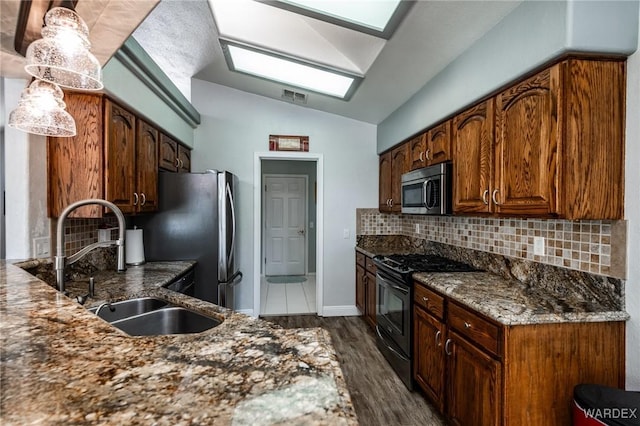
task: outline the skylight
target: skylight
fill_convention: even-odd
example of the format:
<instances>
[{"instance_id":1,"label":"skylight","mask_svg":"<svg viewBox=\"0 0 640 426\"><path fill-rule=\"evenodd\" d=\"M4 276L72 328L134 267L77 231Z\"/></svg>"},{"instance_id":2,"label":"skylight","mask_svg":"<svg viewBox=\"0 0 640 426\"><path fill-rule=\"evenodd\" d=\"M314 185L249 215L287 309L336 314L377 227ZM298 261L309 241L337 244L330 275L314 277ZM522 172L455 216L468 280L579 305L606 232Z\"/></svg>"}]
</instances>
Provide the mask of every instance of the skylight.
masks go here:
<instances>
[{"instance_id":1,"label":"skylight","mask_svg":"<svg viewBox=\"0 0 640 426\"><path fill-rule=\"evenodd\" d=\"M316 65L295 60L270 52L235 44L224 40L220 40L229 68L232 70L308 90L344 99L348 99L361 79L361 77L349 75Z\"/></svg>"},{"instance_id":2,"label":"skylight","mask_svg":"<svg viewBox=\"0 0 640 426\"><path fill-rule=\"evenodd\" d=\"M307 0L256 0L264 3L300 14L382 38L389 39L413 3L406 0L369 0L347 1Z\"/></svg>"}]
</instances>

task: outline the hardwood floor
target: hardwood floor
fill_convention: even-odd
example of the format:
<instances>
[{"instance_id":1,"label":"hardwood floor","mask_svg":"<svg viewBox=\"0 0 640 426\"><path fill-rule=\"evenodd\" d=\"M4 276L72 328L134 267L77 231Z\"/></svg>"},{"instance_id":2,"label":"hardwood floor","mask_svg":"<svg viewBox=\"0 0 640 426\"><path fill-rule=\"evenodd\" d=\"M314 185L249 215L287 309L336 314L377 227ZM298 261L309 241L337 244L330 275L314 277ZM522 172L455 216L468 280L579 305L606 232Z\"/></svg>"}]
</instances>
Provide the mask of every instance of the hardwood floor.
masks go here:
<instances>
[{"instance_id":1,"label":"hardwood floor","mask_svg":"<svg viewBox=\"0 0 640 426\"><path fill-rule=\"evenodd\" d=\"M430 406L418 391L409 392L377 349L374 334L361 317L318 317L314 315L303 316L290 316L264 317L263 319L277 324L285 328L299 328L322 327L330 332L360 424L364 426L435 426L446 425L435 409Z\"/></svg>"}]
</instances>

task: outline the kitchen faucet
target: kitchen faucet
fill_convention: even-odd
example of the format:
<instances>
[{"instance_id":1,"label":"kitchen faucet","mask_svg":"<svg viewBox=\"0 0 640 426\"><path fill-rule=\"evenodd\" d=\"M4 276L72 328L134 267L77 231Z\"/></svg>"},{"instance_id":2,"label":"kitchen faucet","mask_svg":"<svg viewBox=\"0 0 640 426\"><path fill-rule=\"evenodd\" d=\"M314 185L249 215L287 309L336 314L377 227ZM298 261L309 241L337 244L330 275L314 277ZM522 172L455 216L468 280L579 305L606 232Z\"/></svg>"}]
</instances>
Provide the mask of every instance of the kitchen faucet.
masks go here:
<instances>
[{"instance_id":1,"label":"kitchen faucet","mask_svg":"<svg viewBox=\"0 0 640 426\"><path fill-rule=\"evenodd\" d=\"M117 271L123 271L126 269L125 264L125 219L121 210L114 204L108 201L101 199L85 199L68 205L62 212L57 222L56 239L56 255L54 261L58 290L63 293L65 292L65 279L64 274L65 266L74 263L96 248L110 246L115 244L117 247ZM83 248L67 259L64 253L64 224L67 217L72 211L79 207L92 204L101 205L110 209L114 212L118 221L118 240L101 241L89 245Z\"/></svg>"}]
</instances>

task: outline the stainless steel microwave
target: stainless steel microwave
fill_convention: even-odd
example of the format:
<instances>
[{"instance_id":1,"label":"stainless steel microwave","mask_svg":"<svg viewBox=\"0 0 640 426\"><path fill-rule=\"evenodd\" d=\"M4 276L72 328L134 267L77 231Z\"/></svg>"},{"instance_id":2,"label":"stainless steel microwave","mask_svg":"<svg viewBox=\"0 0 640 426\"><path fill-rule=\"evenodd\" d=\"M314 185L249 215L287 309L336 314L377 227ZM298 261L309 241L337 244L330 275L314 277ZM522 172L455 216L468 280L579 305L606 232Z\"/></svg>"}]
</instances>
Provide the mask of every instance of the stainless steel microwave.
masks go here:
<instances>
[{"instance_id":1,"label":"stainless steel microwave","mask_svg":"<svg viewBox=\"0 0 640 426\"><path fill-rule=\"evenodd\" d=\"M452 213L452 162L446 162L405 173L402 176L401 209L402 213L413 214L440 215L447 215Z\"/></svg>"}]
</instances>

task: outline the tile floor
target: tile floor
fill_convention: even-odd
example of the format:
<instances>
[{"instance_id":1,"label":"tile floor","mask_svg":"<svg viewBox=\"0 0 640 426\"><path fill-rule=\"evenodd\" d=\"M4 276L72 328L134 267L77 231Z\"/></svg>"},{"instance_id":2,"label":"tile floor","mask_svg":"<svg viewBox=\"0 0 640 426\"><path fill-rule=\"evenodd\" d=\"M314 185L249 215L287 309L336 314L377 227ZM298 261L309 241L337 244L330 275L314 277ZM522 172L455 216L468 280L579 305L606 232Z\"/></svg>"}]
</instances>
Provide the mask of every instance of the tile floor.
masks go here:
<instances>
[{"instance_id":1,"label":"tile floor","mask_svg":"<svg viewBox=\"0 0 640 426\"><path fill-rule=\"evenodd\" d=\"M260 315L266 316L273 315L311 314L316 313L316 290L315 275L306 275L307 280L303 282L293 283L273 283L267 282L266 277L261 277L261 310Z\"/></svg>"}]
</instances>

